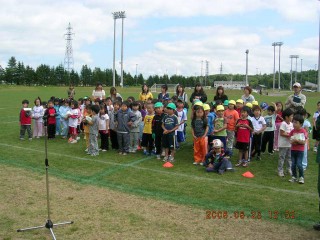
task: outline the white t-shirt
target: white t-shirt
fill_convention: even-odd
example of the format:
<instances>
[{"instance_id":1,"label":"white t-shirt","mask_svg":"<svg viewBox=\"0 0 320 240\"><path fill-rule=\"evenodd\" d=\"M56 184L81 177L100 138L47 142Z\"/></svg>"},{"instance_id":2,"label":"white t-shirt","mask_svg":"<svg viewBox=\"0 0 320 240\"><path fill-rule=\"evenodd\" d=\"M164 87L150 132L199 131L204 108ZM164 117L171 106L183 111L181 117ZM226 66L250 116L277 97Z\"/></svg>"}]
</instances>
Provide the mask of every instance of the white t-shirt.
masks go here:
<instances>
[{"instance_id":1,"label":"white t-shirt","mask_svg":"<svg viewBox=\"0 0 320 240\"><path fill-rule=\"evenodd\" d=\"M107 128L106 121L110 119L109 118L108 114L103 115L99 116L99 131L102 130L108 130Z\"/></svg>"},{"instance_id":2,"label":"white t-shirt","mask_svg":"<svg viewBox=\"0 0 320 240\"><path fill-rule=\"evenodd\" d=\"M275 125L276 115L274 114L272 115L265 115L264 118L266 123L266 127L265 131L269 132L270 131L274 131L275 129Z\"/></svg>"},{"instance_id":3,"label":"white t-shirt","mask_svg":"<svg viewBox=\"0 0 320 240\"><path fill-rule=\"evenodd\" d=\"M291 147L290 138L288 137L281 136L280 131L282 130L287 133L290 133L293 129L293 125L291 121L288 125L284 120L280 125L279 132L278 142L278 146L279 148L284 147Z\"/></svg>"},{"instance_id":4,"label":"white t-shirt","mask_svg":"<svg viewBox=\"0 0 320 240\"><path fill-rule=\"evenodd\" d=\"M258 119L253 116L252 118L251 116L251 121L253 125L254 131L255 132L257 132L261 130L264 124L265 126L266 124L264 117L260 116Z\"/></svg>"},{"instance_id":5,"label":"white t-shirt","mask_svg":"<svg viewBox=\"0 0 320 240\"><path fill-rule=\"evenodd\" d=\"M92 95L96 100L96 98L100 98L101 101L104 97L105 99L105 91L103 90L99 91L93 90Z\"/></svg>"},{"instance_id":6,"label":"white t-shirt","mask_svg":"<svg viewBox=\"0 0 320 240\"><path fill-rule=\"evenodd\" d=\"M181 111L177 111L178 122L179 124L183 121L187 121L187 115L185 111L183 110ZM184 124L181 124L177 130L178 131L182 131L183 133L184 129Z\"/></svg>"},{"instance_id":7,"label":"white t-shirt","mask_svg":"<svg viewBox=\"0 0 320 240\"><path fill-rule=\"evenodd\" d=\"M79 113L79 109L77 108L73 109L70 112L71 116L76 116L78 117L74 118L69 117L68 126L71 127L77 128L78 122Z\"/></svg>"}]
</instances>

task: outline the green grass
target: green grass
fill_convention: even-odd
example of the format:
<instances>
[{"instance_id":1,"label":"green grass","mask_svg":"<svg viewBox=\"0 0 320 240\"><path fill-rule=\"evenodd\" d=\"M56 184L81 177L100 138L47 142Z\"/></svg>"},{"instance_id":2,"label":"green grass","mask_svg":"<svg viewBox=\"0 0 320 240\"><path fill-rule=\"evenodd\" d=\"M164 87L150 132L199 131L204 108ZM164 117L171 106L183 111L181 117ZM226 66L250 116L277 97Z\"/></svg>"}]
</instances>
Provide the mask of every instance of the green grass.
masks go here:
<instances>
[{"instance_id":1,"label":"green grass","mask_svg":"<svg viewBox=\"0 0 320 240\"><path fill-rule=\"evenodd\" d=\"M164 169L161 162L152 157L146 157L139 153L126 156L119 156L116 152L110 151L100 154L97 158L89 157L84 153L85 145L83 139L77 144L72 145L61 139L50 141L48 147L48 156L50 164L50 174L59 178L70 180L80 184L95 185L150 198L161 199L206 210L215 210L228 211L230 215L235 211L244 211L248 216L252 211L261 212L264 220L277 221L287 224L296 224L307 227L319 220L317 189L317 166L315 162L315 153L308 151L309 167L305 174L305 185L292 184L288 182L288 178L279 178L276 171L277 167L277 153L273 156L263 156L263 160L259 162L252 162L248 168L237 168L237 172L220 175L213 173L206 173L202 167L192 166L193 154L189 128L189 133L187 141L176 154L176 162L173 169ZM66 89L57 87L36 87L0 86L0 93L0 119L2 123L0 135L0 165L7 165L39 173L44 173L44 140L19 141L19 129L18 116L21 105L21 100L25 98L32 102L38 96L45 100L52 96L66 97ZM307 93L307 110L312 114L316 109L316 104L318 100L317 93ZM285 96L275 97L254 95L259 102L263 101L270 102L280 101L284 102L289 92ZM119 90L123 97L133 96L137 97L141 88L125 88ZM77 97L91 95L92 88L76 88ZM242 91L226 91L230 99L238 99L242 95ZM252 179L245 179L241 174L249 170L256 176ZM275 220L269 218L269 211L279 211L279 218ZM285 219L285 211L294 211L295 219ZM12 224L12 220L3 218L0 212L0 223L6 222L7 226ZM137 224L142 220L133 215L127 220ZM213 89L208 94L208 100L213 99ZM235 156L231 161L236 162Z\"/></svg>"}]
</instances>

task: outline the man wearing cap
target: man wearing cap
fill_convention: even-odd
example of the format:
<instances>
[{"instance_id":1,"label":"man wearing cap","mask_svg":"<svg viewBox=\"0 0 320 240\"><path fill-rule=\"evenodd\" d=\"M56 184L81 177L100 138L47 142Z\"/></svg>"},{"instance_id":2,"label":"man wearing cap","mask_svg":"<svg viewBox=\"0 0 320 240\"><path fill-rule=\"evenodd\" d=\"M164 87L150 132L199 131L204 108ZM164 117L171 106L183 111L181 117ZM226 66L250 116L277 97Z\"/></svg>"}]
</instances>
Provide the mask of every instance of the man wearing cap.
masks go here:
<instances>
[{"instance_id":1,"label":"man wearing cap","mask_svg":"<svg viewBox=\"0 0 320 240\"><path fill-rule=\"evenodd\" d=\"M301 93L301 87L300 83L297 82L293 84L294 94L290 95L285 103L285 107L288 108L289 108L295 112L295 108L300 107L304 107L306 103L306 96Z\"/></svg>"}]
</instances>

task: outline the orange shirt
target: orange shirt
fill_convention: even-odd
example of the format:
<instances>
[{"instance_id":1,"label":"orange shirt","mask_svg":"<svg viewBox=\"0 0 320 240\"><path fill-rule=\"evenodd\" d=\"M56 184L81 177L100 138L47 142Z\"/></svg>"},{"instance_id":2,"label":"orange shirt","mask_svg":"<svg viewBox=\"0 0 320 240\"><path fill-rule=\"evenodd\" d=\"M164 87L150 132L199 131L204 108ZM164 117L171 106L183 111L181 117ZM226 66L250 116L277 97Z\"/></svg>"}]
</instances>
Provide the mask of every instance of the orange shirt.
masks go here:
<instances>
[{"instance_id":1,"label":"orange shirt","mask_svg":"<svg viewBox=\"0 0 320 240\"><path fill-rule=\"evenodd\" d=\"M234 131L235 129L235 125L237 120L239 119L239 115L237 111L235 110L226 109L224 112L224 115L227 119L227 130L230 131Z\"/></svg>"}]
</instances>

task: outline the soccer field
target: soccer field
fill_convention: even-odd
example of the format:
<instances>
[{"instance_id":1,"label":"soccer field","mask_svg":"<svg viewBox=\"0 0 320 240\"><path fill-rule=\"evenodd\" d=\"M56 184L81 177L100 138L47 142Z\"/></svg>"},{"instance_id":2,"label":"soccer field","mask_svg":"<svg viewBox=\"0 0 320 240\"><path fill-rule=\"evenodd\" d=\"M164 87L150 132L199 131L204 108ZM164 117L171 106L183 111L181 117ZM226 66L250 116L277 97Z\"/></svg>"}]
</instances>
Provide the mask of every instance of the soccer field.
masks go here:
<instances>
[{"instance_id":1,"label":"soccer field","mask_svg":"<svg viewBox=\"0 0 320 240\"><path fill-rule=\"evenodd\" d=\"M73 225L54 229L58 239L234 239L320 239L320 234L312 230L312 225L319 221L317 183L318 167L315 162L316 154L312 151L313 141L310 142L310 150L308 154L308 167L305 173L305 185L289 183L289 176L280 179L277 174L278 152L272 156L262 155L262 161L252 161L247 168L236 168L236 172L228 172L223 175L205 172L204 167L192 165L193 159L192 141L189 126L187 140L176 153L174 167L169 169L162 167L163 162L158 160L153 156L145 156L140 152L123 156L112 150L101 153L96 158L85 154L85 142L83 138L76 144L68 144L67 140L59 138L48 142L48 152L52 208L52 220L56 222L71 220L76 221ZM32 232L16 233L17 228L41 225L46 221L47 214L46 209L44 154L44 139L19 141L19 124L18 119L22 99L28 99L32 108L35 97L40 96L43 101L53 96L66 98L66 88L58 87L36 87L0 86L0 118L1 122L0 141L0 179L2 183L0 189L0 239L50 239L47 230L36 230ZM312 116L320 99L318 93L306 93L307 97L306 109ZM256 100L269 102L284 101L290 92L279 95L267 96L255 95ZM141 88L121 88L117 89L123 97L133 96L137 98ZM90 96L93 88L80 88L76 89L76 98ZM241 98L242 91L225 91L230 100ZM246 171L252 172L256 177L249 179L241 176ZM206 90L210 101L213 99L214 90ZM236 163L237 151L232 158L232 163ZM188 90L189 97L192 90Z\"/></svg>"}]
</instances>

